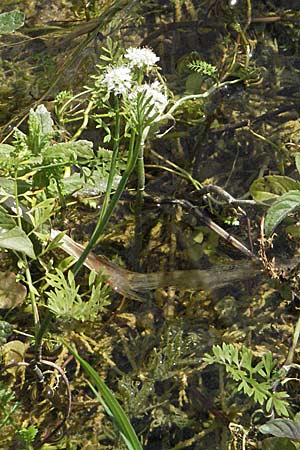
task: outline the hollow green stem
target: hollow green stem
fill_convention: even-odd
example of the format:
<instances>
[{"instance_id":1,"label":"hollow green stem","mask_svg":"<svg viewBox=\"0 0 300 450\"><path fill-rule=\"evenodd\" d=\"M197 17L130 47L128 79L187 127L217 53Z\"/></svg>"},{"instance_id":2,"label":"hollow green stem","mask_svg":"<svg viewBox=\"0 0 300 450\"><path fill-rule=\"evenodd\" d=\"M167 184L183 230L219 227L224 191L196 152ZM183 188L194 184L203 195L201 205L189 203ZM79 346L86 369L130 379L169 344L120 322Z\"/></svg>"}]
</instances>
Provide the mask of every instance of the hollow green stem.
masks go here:
<instances>
[{"instance_id":1,"label":"hollow green stem","mask_svg":"<svg viewBox=\"0 0 300 450\"><path fill-rule=\"evenodd\" d=\"M201 98L205 98L209 97L212 93L221 88L228 85L236 84L236 83L240 82L240 79L234 79L236 80L226 81L221 83L215 84L208 89L208 90L203 93L199 94L194 94L185 96L176 101L172 107L170 109L165 115L161 117L161 121L165 116L167 118L173 114L179 106L180 106L185 102L189 100L195 100Z\"/></svg>"},{"instance_id":2,"label":"hollow green stem","mask_svg":"<svg viewBox=\"0 0 300 450\"><path fill-rule=\"evenodd\" d=\"M129 178L136 165L137 160L142 140L142 136L132 131L129 148L129 154L126 167L118 186L102 216L100 216L95 228L89 241L85 249L76 263L73 268L74 275L76 276L83 264L87 256L97 242L112 214L116 205L122 194L125 188Z\"/></svg>"},{"instance_id":3,"label":"hollow green stem","mask_svg":"<svg viewBox=\"0 0 300 450\"><path fill-rule=\"evenodd\" d=\"M116 171L116 166L119 149L120 139L120 120L119 101L117 96L115 96L115 105L116 117L115 132L113 140L114 140L113 145L113 150L108 179L107 184L105 195L100 215L100 219L102 219L104 215L110 200L113 183L115 177Z\"/></svg>"}]
</instances>

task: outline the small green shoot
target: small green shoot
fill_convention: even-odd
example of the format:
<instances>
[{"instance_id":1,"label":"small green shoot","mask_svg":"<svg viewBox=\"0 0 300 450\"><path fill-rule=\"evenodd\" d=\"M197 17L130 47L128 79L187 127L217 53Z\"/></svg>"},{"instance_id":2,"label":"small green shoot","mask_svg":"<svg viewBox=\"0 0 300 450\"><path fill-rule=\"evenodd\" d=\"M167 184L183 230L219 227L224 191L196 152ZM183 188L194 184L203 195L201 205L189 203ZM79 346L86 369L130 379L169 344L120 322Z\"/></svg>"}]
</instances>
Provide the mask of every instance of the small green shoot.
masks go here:
<instances>
[{"instance_id":1,"label":"small green shoot","mask_svg":"<svg viewBox=\"0 0 300 450\"><path fill-rule=\"evenodd\" d=\"M129 420L124 411L109 388L107 386L101 379L97 373L90 364L80 357L76 351L67 343L63 341L64 344L81 365L92 381L92 386L90 383L90 386L99 401L103 406L108 415L113 419L128 450L142 450L142 447L136 434Z\"/></svg>"}]
</instances>

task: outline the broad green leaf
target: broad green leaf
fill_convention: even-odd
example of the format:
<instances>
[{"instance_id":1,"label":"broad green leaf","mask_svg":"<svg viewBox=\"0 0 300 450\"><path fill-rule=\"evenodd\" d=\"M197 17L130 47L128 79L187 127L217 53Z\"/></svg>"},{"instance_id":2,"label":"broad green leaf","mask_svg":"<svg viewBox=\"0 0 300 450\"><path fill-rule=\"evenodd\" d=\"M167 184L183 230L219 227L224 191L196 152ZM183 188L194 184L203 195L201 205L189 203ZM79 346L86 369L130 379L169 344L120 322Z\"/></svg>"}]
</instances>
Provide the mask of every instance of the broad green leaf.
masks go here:
<instances>
[{"instance_id":1,"label":"broad green leaf","mask_svg":"<svg viewBox=\"0 0 300 450\"><path fill-rule=\"evenodd\" d=\"M35 258L32 242L21 228L17 226L14 219L2 208L0 210L0 248L3 248L23 252L31 258Z\"/></svg>"},{"instance_id":2,"label":"broad green leaf","mask_svg":"<svg viewBox=\"0 0 300 450\"><path fill-rule=\"evenodd\" d=\"M0 239L3 232L2 230L8 230L12 229L16 226L16 222L15 221L7 211L2 207L0 207L0 235Z\"/></svg>"},{"instance_id":3,"label":"broad green leaf","mask_svg":"<svg viewBox=\"0 0 300 450\"><path fill-rule=\"evenodd\" d=\"M11 145L7 144L0 144L0 162L3 161L4 161L8 158L9 158L12 152L15 151L15 147Z\"/></svg>"},{"instance_id":4,"label":"broad green leaf","mask_svg":"<svg viewBox=\"0 0 300 450\"><path fill-rule=\"evenodd\" d=\"M267 438L269 439L265 439L262 443L262 450L297 450L297 448L289 439L285 438Z\"/></svg>"},{"instance_id":5,"label":"broad green leaf","mask_svg":"<svg viewBox=\"0 0 300 450\"><path fill-rule=\"evenodd\" d=\"M271 206L267 212L265 220L265 233L268 237L287 215L300 206L300 190L293 190L284 194Z\"/></svg>"},{"instance_id":6,"label":"broad green leaf","mask_svg":"<svg viewBox=\"0 0 300 450\"><path fill-rule=\"evenodd\" d=\"M70 175L70 176L63 179L62 178L63 190L64 195L70 195L81 189L84 185L85 184L84 179L79 173L74 173Z\"/></svg>"},{"instance_id":7,"label":"broad green leaf","mask_svg":"<svg viewBox=\"0 0 300 450\"><path fill-rule=\"evenodd\" d=\"M8 195L14 196L15 192L15 186L17 183L17 190L18 194L22 194L30 190L30 184L27 182L23 180L15 180L11 178L8 178L0 177L0 201L2 195L10 194Z\"/></svg>"},{"instance_id":8,"label":"broad green leaf","mask_svg":"<svg viewBox=\"0 0 300 450\"><path fill-rule=\"evenodd\" d=\"M295 162L298 173L300 174L300 153L296 153L295 158Z\"/></svg>"},{"instance_id":9,"label":"broad green leaf","mask_svg":"<svg viewBox=\"0 0 300 450\"><path fill-rule=\"evenodd\" d=\"M68 195L76 193L76 197L78 196L80 200L89 197L94 197L106 192L108 176L108 173L104 172L102 173L97 169L90 177L86 182L82 176L78 173L74 173L69 177L63 179L62 183L64 187L64 194ZM121 178L119 175L115 175L113 182L113 188L116 189Z\"/></svg>"},{"instance_id":10,"label":"broad green leaf","mask_svg":"<svg viewBox=\"0 0 300 450\"><path fill-rule=\"evenodd\" d=\"M288 192L292 190L296 190L300 189L300 183L291 178L286 176L273 175L271 176L267 176L260 178L256 179L252 184L250 188L250 192L254 200L258 202L268 202L273 201L277 199L283 194Z\"/></svg>"},{"instance_id":11,"label":"broad green leaf","mask_svg":"<svg viewBox=\"0 0 300 450\"><path fill-rule=\"evenodd\" d=\"M31 113L35 114L39 121L40 125L40 129L43 135L44 134L48 134L53 133L54 129L53 128L54 123L51 117L50 113L43 104L42 104L38 106L34 112L31 109Z\"/></svg>"},{"instance_id":12,"label":"broad green leaf","mask_svg":"<svg viewBox=\"0 0 300 450\"><path fill-rule=\"evenodd\" d=\"M0 14L0 35L15 32L16 30L24 25L25 17L24 13L18 10L14 10L12 11Z\"/></svg>"},{"instance_id":13,"label":"broad green leaf","mask_svg":"<svg viewBox=\"0 0 300 450\"><path fill-rule=\"evenodd\" d=\"M45 147L43 150L43 155L46 160L59 159L67 162L70 161L74 161L78 158L91 159L94 157L93 144L92 142L85 140L80 140L75 142L70 142L60 143Z\"/></svg>"},{"instance_id":14,"label":"broad green leaf","mask_svg":"<svg viewBox=\"0 0 300 450\"><path fill-rule=\"evenodd\" d=\"M32 243L24 231L17 226L10 230L6 231L2 228L0 223L0 248L8 249L24 253L31 258L35 260L35 255Z\"/></svg>"},{"instance_id":15,"label":"broad green leaf","mask_svg":"<svg viewBox=\"0 0 300 450\"><path fill-rule=\"evenodd\" d=\"M277 437L282 437L300 441L300 426L296 424L293 420L277 418L278 419L274 419L259 427L259 431L264 434L270 434Z\"/></svg>"},{"instance_id":16,"label":"broad green leaf","mask_svg":"<svg viewBox=\"0 0 300 450\"><path fill-rule=\"evenodd\" d=\"M93 384L96 388L93 389L94 392L106 411L113 419L126 445L129 450L142 450L142 447L136 434L128 418L112 392L102 380L92 366L80 357L74 349L70 345L63 341L64 344L79 362L91 379Z\"/></svg>"},{"instance_id":17,"label":"broad green leaf","mask_svg":"<svg viewBox=\"0 0 300 450\"><path fill-rule=\"evenodd\" d=\"M22 303L26 297L27 293L26 287L20 283L16 281L16 275L12 272L0 272L0 309L6 309L14 307Z\"/></svg>"},{"instance_id":18,"label":"broad green leaf","mask_svg":"<svg viewBox=\"0 0 300 450\"><path fill-rule=\"evenodd\" d=\"M294 421L296 425L298 425L300 429L300 413L298 412L294 417Z\"/></svg>"}]
</instances>

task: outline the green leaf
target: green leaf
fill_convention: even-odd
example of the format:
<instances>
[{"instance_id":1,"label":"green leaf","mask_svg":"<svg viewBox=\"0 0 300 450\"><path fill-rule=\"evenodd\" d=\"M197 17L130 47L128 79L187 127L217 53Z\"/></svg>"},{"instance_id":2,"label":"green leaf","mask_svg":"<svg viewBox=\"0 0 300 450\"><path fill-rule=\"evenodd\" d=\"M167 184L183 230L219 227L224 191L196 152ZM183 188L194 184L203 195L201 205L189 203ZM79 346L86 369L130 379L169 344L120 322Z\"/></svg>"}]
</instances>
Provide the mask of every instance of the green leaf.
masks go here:
<instances>
[{"instance_id":1,"label":"green leaf","mask_svg":"<svg viewBox=\"0 0 300 450\"><path fill-rule=\"evenodd\" d=\"M293 420L277 418L271 420L265 424L259 427L259 431L264 434L270 434L277 437L283 437L295 440L300 441L300 427Z\"/></svg>"},{"instance_id":2,"label":"green leaf","mask_svg":"<svg viewBox=\"0 0 300 450\"><path fill-rule=\"evenodd\" d=\"M249 371L252 369L252 358L253 356L252 351L244 347L243 346L242 351L241 366L245 368Z\"/></svg>"},{"instance_id":3,"label":"green leaf","mask_svg":"<svg viewBox=\"0 0 300 450\"><path fill-rule=\"evenodd\" d=\"M262 450L297 450L296 446L288 439L286 438L267 438L269 439L265 439L262 443Z\"/></svg>"},{"instance_id":4,"label":"green leaf","mask_svg":"<svg viewBox=\"0 0 300 450\"><path fill-rule=\"evenodd\" d=\"M300 412L299 412L294 416L294 420L295 424L299 426L300 429Z\"/></svg>"},{"instance_id":5,"label":"green leaf","mask_svg":"<svg viewBox=\"0 0 300 450\"><path fill-rule=\"evenodd\" d=\"M295 162L298 173L300 174L300 153L296 153L295 158Z\"/></svg>"},{"instance_id":6,"label":"green leaf","mask_svg":"<svg viewBox=\"0 0 300 450\"><path fill-rule=\"evenodd\" d=\"M29 183L23 180L15 180L11 178L8 178L0 177L0 187L1 185L0 192L0 201L2 196L4 196L8 194L12 196L14 196L16 188L16 184L17 186L17 190L18 194L22 194L30 190L30 186L31 187Z\"/></svg>"},{"instance_id":7,"label":"green leaf","mask_svg":"<svg viewBox=\"0 0 300 450\"><path fill-rule=\"evenodd\" d=\"M11 153L15 151L15 147L11 145L7 144L0 144L0 162L4 161L11 156Z\"/></svg>"},{"instance_id":8,"label":"green leaf","mask_svg":"<svg viewBox=\"0 0 300 450\"><path fill-rule=\"evenodd\" d=\"M38 432L38 430L34 425L30 425L27 429L22 429L18 431L18 433L20 437L26 445L33 443L34 440ZM28 448L27 446L26 448Z\"/></svg>"},{"instance_id":9,"label":"green leaf","mask_svg":"<svg viewBox=\"0 0 300 450\"><path fill-rule=\"evenodd\" d=\"M290 191L300 189L300 183L291 178L286 176L273 175L271 176L267 176L256 179L252 184L250 188L250 192L253 198L258 202L268 202L276 200L280 196L285 193Z\"/></svg>"},{"instance_id":10,"label":"green leaf","mask_svg":"<svg viewBox=\"0 0 300 450\"><path fill-rule=\"evenodd\" d=\"M272 395L272 399L274 408L277 415L278 416L283 416L288 417L289 415L288 409L289 405L288 401L284 400L290 396L285 391L281 392L274 391Z\"/></svg>"},{"instance_id":11,"label":"green leaf","mask_svg":"<svg viewBox=\"0 0 300 450\"><path fill-rule=\"evenodd\" d=\"M104 407L106 411L113 419L126 445L129 450L142 450L142 447L136 434L128 418L112 392L102 380L92 366L82 359L72 347L67 342L63 341L64 344L79 362L91 379L93 384L98 390L93 389L94 393L97 394L98 399Z\"/></svg>"},{"instance_id":12,"label":"green leaf","mask_svg":"<svg viewBox=\"0 0 300 450\"><path fill-rule=\"evenodd\" d=\"M29 257L34 259L35 257L33 246L31 241L26 234L21 228L17 226L14 219L2 208L0 210L0 248L3 248L23 252Z\"/></svg>"},{"instance_id":13,"label":"green leaf","mask_svg":"<svg viewBox=\"0 0 300 450\"><path fill-rule=\"evenodd\" d=\"M41 133L45 135L53 133L54 131L53 127L54 123L51 117L51 114L43 104L40 104L36 109L34 113L36 116L40 124L40 129Z\"/></svg>"},{"instance_id":14,"label":"green leaf","mask_svg":"<svg viewBox=\"0 0 300 450\"><path fill-rule=\"evenodd\" d=\"M5 321L1 320L0 323L0 344L1 346L6 343L8 337L12 334L13 328L13 326L9 323Z\"/></svg>"},{"instance_id":15,"label":"green leaf","mask_svg":"<svg viewBox=\"0 0 300 450\"><path fill-rule=\"evenodd\" d=\"M3 248L25 253L29 258L35 259L35 255L32 243L24 231L17 226L10 230L4 232L0 222L0 247Z\"/></svg>"},{"instance_id":16,"label":"green leaf","mask_svg":"<svg viewBox=\"0 0 300 450\"><path fill-rule=\"evenodd\" d=\"M265 232L266 236L270 236L276 227L280 224L283 219L287 217L287 215L300 206L300 190L292 190L282 195L269 209L266 215L265 224Z\"/></svg>"},{"instance_id":17,"label":"green leaf","mask_svg":"<svg viewBox=\"0 0 300 450\"><path fill-rule=\"evenodd\" d=\"M276 360L273 360L272 354L271 352L267 352L264 356L263 354L262 361L266 372L266 376L269 378L271 377L271 373L273 369L276 365Z\"/></svg>"},{"instance_id":18,"label":"green leaf","mask_svg":"<svg viewBox=\"0 0 300 450\"><path fill-rule=\"evenodd\" d=\"M16 30L24 25L25 17L24 13L18 10L14 10L12 11L0 14L0 35L15 32Z\"/></svg>"},{"instance_id":19,"label":"green leaf","mask_svg":"<svg viewBox=\"0 0 300 450\"><path fill-rule=\"evenodd\" d=\"M57 159L62 160L67 162L70 161L75 161L78 157L86 159L92 159L94 156L93 147L93 143L89 141L85 140L81 140L74 142L70 142L60 143L52 145L46 146L43 150L43 155L46 160L50 160Z\"/></svg>"}]
</instances>

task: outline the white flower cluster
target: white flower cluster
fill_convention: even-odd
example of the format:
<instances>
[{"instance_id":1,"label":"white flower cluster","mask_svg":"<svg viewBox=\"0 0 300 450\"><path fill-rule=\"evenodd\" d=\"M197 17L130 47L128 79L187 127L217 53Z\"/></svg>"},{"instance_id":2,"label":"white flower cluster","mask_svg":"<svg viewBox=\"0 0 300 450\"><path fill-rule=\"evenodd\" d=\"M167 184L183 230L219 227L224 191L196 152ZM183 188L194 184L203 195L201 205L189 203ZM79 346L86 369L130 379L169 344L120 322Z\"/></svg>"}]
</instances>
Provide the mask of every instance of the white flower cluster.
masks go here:
<instances>
[{"instance_id":1,"label":"white flower cluster","mask_svg":"<svg viewBox=\"0 0 300 450\"><path fill-rule=\"evenodd\" d=\"M148 113L148 117L150 119L162 114L166 107L168 102L168 98L163 91L163 87L158 80L157 80L150 84L138 84L135 80L135 76L134 69L140 69L154 66L159 59L153 51L148 48L139 48L129 47L124 54L123 64L118 66L109 66L105 71L101 82L106 86L107 90L117 95L125 95L131 104L131 108L136 109L138 98L141 94L144 94L145 109Z\"/></svg>"},{"instance_id":2,"label":"white flower cluster","mask_svg":"<svg viewBox=\"0 0 300 450\"><path fill-rule=\"evenodd\" d=\"M111 66L107 68L102 82L107 85L108 92L114 92L115 95L125 94L132 84L132 76L130 68L128 66L122 65L123 66L115 67Z\"/></svg>"},{"instance_id":3,"label":"white flower cluster","mask_svg":"<svg viewBox=\"0 0 300 450\"><path fill-rule=\"evenodd\" d=\"M157 80L150 84L143 84L137 87L129 94L129 98L132 102L136 102L138 95L144 93L145 95L145 103L148 99L147 108L152 110L149 114L149 118L150 118L158 114L162 114L166 107L168 102L168 98L163 92L163 87Z\"/></svg>"},{"instance_id":4,"label":"white flower cluster","mask_svg":"<svg viewBox=\"0 0 300 450\"><path fill-rule=\"evenodd\" d=\"M142 68L146 66L149 67L153 67L160 58L150 49L148 48L139 48L131 47L129 48L128 48L124 56L129 62L129 66L132 67Z\"/></svg>"}]
</instances>

